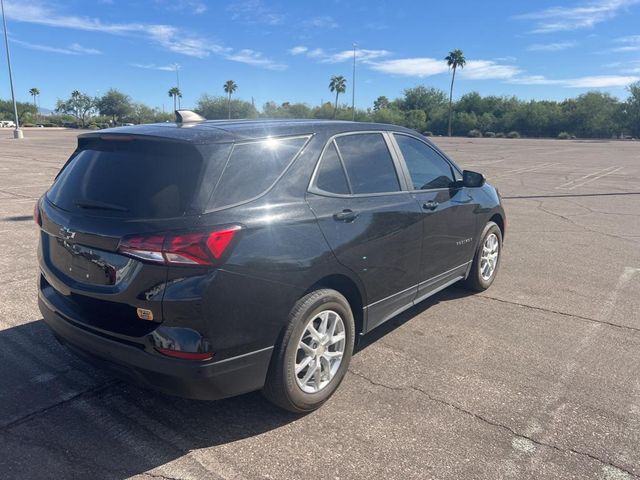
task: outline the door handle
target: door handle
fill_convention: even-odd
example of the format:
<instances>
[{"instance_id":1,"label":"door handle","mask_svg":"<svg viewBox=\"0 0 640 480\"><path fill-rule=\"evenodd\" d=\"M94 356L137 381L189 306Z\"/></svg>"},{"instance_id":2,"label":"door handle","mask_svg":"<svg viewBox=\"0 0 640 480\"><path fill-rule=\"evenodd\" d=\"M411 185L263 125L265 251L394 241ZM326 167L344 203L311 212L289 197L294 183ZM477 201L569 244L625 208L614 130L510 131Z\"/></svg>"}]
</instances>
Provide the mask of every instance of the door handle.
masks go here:
<instances>
[{"instance_id":1,"label":"door handle","mask_svg":"<svg viewBox=\"0 0 640 480\"><path fill-rule=\"evenodd\" d=\"M340 212L335 213L333 216L335 220L340 221L347 222L351 222L355 220L357 218L358 214L350 209L345 209Z\"/></svg>"},{"instance_id":2,"label":"door handle","mask_svg":"<svg viewBox=\"0 0 640 480\"><path fill-rule=\"evenodd\" d=\"M435 201L430 201L423 203L423 209L432 211L436 209L439 205L439 203Z\"/></svg>"}]
</instances>

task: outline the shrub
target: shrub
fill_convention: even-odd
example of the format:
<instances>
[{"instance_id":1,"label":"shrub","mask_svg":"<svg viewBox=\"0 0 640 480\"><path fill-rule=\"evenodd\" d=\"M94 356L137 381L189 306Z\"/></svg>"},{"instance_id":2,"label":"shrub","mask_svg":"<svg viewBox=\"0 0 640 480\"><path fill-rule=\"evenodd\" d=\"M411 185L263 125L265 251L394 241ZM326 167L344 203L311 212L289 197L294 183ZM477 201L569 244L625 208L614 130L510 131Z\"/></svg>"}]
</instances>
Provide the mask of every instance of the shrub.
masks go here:
<instances>
[{"instance_id":1,"label":"shrub","mask_svg":"<svg viewBox=\"0 0 640 480\"><path fill-rule=\"evenodd\" d=\"M505 134L503 132L499 132L495 134L495 138L505 138Z\"/></svg>"},{"instance_id":2,"label":"shrub","mask_svg":"<svg viewBox=\"0 0 640 480\"><path fill-rule=\"evenodd\" d=\"M557 138L561 140L566 140L571 138L571 135L567 132L563 131L558 134Z\"/></svg>"},{"instance_id":3,"label":"shrub","mask_svg":"<svg viewBox=\"0 0 640 480\"><path fill-rule=\"evenodd\" d=\"M507 138L514 139L520 138L521 137L518 131L512 131L507 134Z\"/></svg>"},{"instance_id":4,"label":"shrub","mask_svg":"<svg viewBox=\"0 0 640 480\"><path fill-rule=\"evenodd\" d=\"M492 138L496 137L496 136L495 132L489 131L488 131L484 133L484 137L488 138Z\"/></svg>"},{"instance_id":5,"label":"shrub","mask_svg":"<svg viewBox=\"0 0 640 480\"><path fill-rule=\"evenodd\" d=\"M479 138L482 137L482 134L480 130L476 129L472 129L471 131L470 129L467 135L469 137L475 138Z\"/></svg>"},{"instance_id":6,"label":"shrub","mask_svg":"<svg viewBox=\"0 0 640 480\"><path fill-rule=\"evenodd\" d=\"M33 127L34 127L34 124L32 123L24 123L22 126L26 128Z\"/></svg>"},{"instance_id":7,"label":"shrub","mask_svg":"<svg viewBox=\"0 0 640 480\"><path fill-rule=\"evenodd\" d=\"M433 136L433 133L430 131L425 131L424 130L423 135L429 137Z\"/></svg>"}]
</instances>

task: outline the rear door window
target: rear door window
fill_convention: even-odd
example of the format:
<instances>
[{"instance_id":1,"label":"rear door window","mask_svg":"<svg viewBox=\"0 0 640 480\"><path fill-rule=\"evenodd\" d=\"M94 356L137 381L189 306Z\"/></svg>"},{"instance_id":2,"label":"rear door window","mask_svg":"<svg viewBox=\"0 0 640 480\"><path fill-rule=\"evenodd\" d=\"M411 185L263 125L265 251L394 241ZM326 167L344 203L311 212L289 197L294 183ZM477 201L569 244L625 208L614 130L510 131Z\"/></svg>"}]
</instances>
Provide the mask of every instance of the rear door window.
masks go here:
<instances>
[{"instance_id":1,"label":"rear door window","mask_svg":"<svg viewBox=\"0 0 640 480\"><path fill-rule=\"evenodd\" d=\"M337 137L335 141L345 166L353 194L367 194L374 193L395 192L401 190L394 163L382 134L378 133L366 133L364 134L353 134Z\"/></svg>"},{"instance_id":2,"label":"rear door window","mask_svg":"<svg viewBox=\"0 0 640 480\"><path fill-rule=\"evenodd\" d=\"M341 194L349 194L350 190L344 169L336 149L334 142L331 142L324 152L317 174L316 187L326 192Z\"/></svg>"},{"instance_id":3,"label":"rear door window","mask_svg":"<svg viewBox=\"0 0 640 480\"><path fill-rule=\"evenodd\" d=\"M305 137L267 139L255 142L235 144L210 202L210 208L215 209L244 202L260 195L270 188L286 169L306 143L309 137Z\"/></svg>"}]
</instances>

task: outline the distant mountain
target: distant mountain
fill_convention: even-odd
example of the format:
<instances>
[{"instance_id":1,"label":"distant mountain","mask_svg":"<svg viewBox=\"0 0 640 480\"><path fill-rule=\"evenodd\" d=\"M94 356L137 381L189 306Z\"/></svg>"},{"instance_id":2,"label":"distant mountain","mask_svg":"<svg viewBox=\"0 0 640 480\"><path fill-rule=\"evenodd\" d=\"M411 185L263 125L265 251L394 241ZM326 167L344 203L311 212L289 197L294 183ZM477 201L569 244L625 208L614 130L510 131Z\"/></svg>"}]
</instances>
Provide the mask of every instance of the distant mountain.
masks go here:
<instances>
[{"instance_id":1,"label":"distant mountain","mask_svg":"<svg viewBox=\"0 0 640 480\"><path fill-rule=\"evenodd\" d=\"M49 116L54 114L56 113L52 110L46 108L40 107L39 110L39 115L44 116Z\"/></svg>"}]
</instances>

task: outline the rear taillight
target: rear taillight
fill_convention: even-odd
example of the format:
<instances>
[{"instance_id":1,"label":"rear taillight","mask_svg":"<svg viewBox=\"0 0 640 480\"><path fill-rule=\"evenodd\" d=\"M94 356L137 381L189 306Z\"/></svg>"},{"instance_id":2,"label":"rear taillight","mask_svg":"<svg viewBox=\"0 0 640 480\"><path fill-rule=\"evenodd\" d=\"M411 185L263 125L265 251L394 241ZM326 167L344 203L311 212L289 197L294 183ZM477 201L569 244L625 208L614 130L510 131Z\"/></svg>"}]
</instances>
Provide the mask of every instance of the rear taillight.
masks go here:
<instances>
[{"instance_id":1,"label":"rear taillight","mask_svg":"<svg viewBox=\"0 0 640 480\"><path fill-rule=\"evenodd\" d=\"M38 226L42 226L42 220L39 207L39 201L35 204L34 208L33 217L34 221Z\"/></svg>"},{"instance_id":2,"label":"rear taillight","mask_svg":"<svg viewBox=\"0 0 640 480\"><path fill-rule=\"evenodd\" d=\"M123 253L152 262L179 265L195 265L214 266L219 264L241 227L233 226L211 232L202 232L159 235L136 235L123 238L119 245L118 250Z\"/></svg>"}]
</instances>

